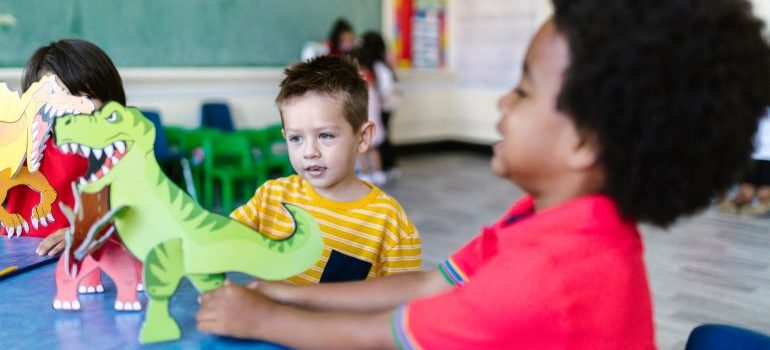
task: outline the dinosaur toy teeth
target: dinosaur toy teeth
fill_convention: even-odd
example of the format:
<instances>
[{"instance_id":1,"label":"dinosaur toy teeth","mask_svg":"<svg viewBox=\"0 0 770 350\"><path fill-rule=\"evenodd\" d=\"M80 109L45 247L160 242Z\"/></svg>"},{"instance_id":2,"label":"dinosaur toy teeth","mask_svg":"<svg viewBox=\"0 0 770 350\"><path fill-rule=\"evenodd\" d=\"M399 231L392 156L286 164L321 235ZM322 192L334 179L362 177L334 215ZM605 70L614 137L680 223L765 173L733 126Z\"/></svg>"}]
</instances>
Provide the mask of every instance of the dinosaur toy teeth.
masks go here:
<instances>
[{"instance_id":1,"label":"dinosaur toy teeth","mask_svg":"<svg viewBox=\"0 0 770 350\"><path fill-rule=\"evenodd\" d=\"M119 162L125 155L128 149L127 142L118 140L112 143L103 148L92 148L88 146L80 144L72 143L63 144L60 147L63 152L69 154L77 154L88 159L89 163L88 169L85 175L78 180L81 185L85 185L94 182L108 174Z\"/></svg>"},{"instance_id":2,"label":"dinosaur toy teeth","mask_svg":"<svg viewBox=\"0 0 770 350\"><path fill-rule=\"evenodd\" d=\"M65 114L79 114L79 111L70 108L58 110L46 101L38 110L32 121L32 126L30 131L32 139L32 148L28 162L29 169L32 171L38 170L41 162L46 142L50 136L50 130L53 124L54 118Z\"/></svg>"}]
</instances>

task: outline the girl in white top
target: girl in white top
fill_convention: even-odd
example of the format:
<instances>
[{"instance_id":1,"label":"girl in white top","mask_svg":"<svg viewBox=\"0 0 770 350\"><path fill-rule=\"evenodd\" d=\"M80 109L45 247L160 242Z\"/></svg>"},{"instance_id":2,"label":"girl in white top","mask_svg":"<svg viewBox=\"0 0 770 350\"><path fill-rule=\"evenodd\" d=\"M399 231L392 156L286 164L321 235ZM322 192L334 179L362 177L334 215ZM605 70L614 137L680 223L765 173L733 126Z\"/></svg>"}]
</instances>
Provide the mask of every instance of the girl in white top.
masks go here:
<instances>
[{"instance_id":1,"label":"girl in white top","mask_svg":"<svg viewBox=\"0 0 770 350\"><path fill-rule=\"evenodd\" d=\"M376 126L375 138L373 142L373 147L359 158L359 165L361 172L361 178L381 187L388 180L382 170L382 161L380 155L379 148L386 139L387 133L382 120L382 111L394 108L398 101L393 74L384 62L385 50L384 42L379 34L372 32L367 32L363 37L362 46L355 50L353 55L357 59L369 89L369 106L368 113L369 118Z\"/></svg>"}]
</instances>

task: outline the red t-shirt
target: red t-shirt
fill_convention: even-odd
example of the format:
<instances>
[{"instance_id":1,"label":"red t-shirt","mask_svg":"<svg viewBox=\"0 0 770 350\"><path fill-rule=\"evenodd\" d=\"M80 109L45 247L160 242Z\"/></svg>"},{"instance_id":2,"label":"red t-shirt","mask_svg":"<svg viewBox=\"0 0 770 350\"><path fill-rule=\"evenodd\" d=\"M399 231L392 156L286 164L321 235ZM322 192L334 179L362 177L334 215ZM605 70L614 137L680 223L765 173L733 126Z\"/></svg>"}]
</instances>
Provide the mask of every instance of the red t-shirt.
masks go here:
<instances>
[{"instance_id":1,"label":"red t-shirt","mask_svg":"<svg viewBox=\"0 0 770 350\"><path fill-rule=\"evenodd\" d=\"M33 207L39 204L40 197L39 193L24 186L16 186L9 191L3 206L8 212L20 214L30 225L30 232L21 234L25 236L45 237L62 228L69 226L69 223L60 210L58 202L62 201L66 205L72 208L74 204L73 195L71 189L71 183L86 173L88 166L87 160L80 156L72 154L65 154L54 145L53 137L47 141L39 171L43 174L57 193L57 197L52 206L52 211L55 221L46 227L39 225L37 230L32 227L30 217ZM8 233L5 229L2 233Z\"/></svg>"},{"instance_id":2,"label":"red t-shirt","mask_svg":"<svg viewBox=\"0 0 770 350\"><path fill-rule=\"evenodd\" d=\"M398 309L392 317L392 333L397 344L403 349L654 349L653 316L640 236L635 223L621 220L614 202L605 196L593 195L576 199L560 206L531 215L534 203L531 197L526 197L515 204L503 218L454 254L438 267L454 288L438 295L416 300Z\"/></svg>"}]
</instances>

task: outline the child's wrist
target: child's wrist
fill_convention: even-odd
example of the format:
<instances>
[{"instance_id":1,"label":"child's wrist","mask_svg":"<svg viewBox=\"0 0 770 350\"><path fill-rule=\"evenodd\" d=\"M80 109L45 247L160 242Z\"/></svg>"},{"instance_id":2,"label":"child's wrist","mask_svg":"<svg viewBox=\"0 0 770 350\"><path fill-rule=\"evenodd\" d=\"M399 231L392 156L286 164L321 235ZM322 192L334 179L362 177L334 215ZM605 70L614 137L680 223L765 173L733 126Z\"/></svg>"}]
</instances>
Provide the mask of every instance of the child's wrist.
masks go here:
<instances>
[{"instance_id":1,"label":"child's wrist","mask_svg":"<svg viewBox=\"0 0 770 350\"><path fill-rule=\"evenodd\" d=\"M293 303L291 296L291 290L293 286L289 284L280 282L273 282L261 281L257 286L257 290L272 300L277 303L286 304Z\"/></svg>"},{"instance_id":2,"label":"child's wrist","mask_svg":"<svg viewBox=\"0 0 770 350\"><path fill-rule=\"evenodd\" d=\"M251 333L248 338L255 339L272 339L271 336L275 334L274 328L270 328L282 324L282 320L280 318L284 315L278 309L283 306L268 298L263 312L258 315L258 319L253 320L252 324L258 325L254 327L250 327Z\"/></svg>"}]
</instances>

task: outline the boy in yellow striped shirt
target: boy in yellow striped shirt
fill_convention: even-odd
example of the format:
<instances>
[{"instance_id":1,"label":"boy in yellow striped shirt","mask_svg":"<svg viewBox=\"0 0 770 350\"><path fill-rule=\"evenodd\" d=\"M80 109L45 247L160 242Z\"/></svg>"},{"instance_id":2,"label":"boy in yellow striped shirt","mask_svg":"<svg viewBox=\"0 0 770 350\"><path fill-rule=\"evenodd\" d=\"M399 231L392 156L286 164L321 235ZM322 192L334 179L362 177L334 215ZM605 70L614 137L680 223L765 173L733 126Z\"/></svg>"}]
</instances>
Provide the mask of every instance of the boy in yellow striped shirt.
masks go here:
<instances>
[{"instance_id":1,"label":"boy in yellow striped shirt","mask_svg":"<svg viewBox=\"0 0 770 350\"><path fill-rule=\"evenodd\" d=\"M320 260L308 270L287 280L298 284L360 280L394 273L421 270L421 251L419 234L398 202L375 186L357 178L355 174L355 156L368 150L378 130L367 118L367 87L354 64L346 58L324 56L287 67L276 101L281 117L291 163L298 175L268 181L258 188L253 198L231 213L231 217L276 240L290 235L293 229L291 217L282 208L281 203L290 203L298 205L312 214L317 221L324 237L325 248Z\"/></svg>"}]
</instances>

